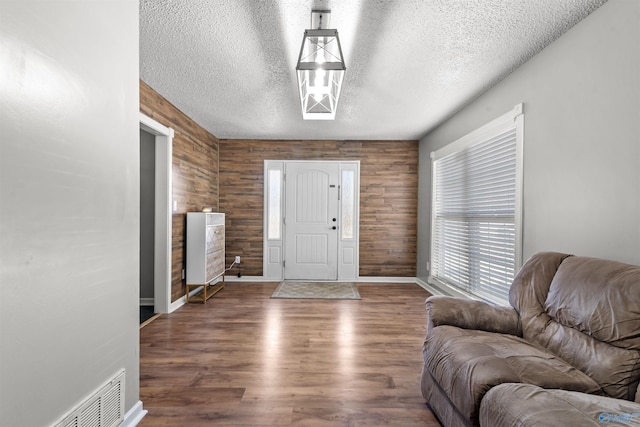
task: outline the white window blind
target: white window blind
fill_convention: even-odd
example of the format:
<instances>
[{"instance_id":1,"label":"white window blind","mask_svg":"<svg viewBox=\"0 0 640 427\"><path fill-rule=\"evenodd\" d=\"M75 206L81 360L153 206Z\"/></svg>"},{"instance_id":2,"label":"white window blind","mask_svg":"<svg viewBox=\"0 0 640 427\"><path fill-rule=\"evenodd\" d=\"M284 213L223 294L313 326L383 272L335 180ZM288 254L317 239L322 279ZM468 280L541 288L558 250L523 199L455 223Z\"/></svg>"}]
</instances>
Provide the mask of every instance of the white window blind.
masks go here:
<instances>
[{"instance_id":1,"label":"white window blind","mask_svg":"<svg viewBox=\"0 0 640 427\"><path fill-rule=\"evenodd\" d=\"M522 105L518 105L513 111L499 118L473 133L432 154L433 162L432 232L430 281L436 284L450 286L483 299L502 304L508 302L508 292L517 269L520 265L520 218L522 122Z\"/></svg>"}]
</instances>

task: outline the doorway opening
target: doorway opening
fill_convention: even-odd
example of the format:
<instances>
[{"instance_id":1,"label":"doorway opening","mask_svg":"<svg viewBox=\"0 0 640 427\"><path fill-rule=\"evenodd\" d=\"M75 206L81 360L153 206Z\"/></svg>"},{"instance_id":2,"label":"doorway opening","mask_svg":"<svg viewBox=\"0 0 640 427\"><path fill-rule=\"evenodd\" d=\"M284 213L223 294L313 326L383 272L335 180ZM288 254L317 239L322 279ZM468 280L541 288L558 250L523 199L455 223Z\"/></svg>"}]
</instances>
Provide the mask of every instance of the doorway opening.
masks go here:
<instances>
[{"instance_id":1,"label":"doorway opening","mask_svg":"<svg viewBox=\"0 0 640 427\"><path fill-rule=\"evenodd\" d=\"M277 161L267 160L265 164L264 219L263 278L270 280L317 280L332 281L356 280L358 275L359 255L359 161Z\"/></svg>"},{"instance_id":2,"label":"doorway opening","mask_svg":"<svg viewBox=\"0 0 640 427\"><path fill-rule=\"evenodd\" d=\"M139 262L140 306L140 324L144 323L154 315L154 254L155 190L155 136L140 128L140 239Z\"/></svg>"},{"instance_id":3,"label":"doorway opening","mask_svg":"<svg viewBox=\"0 0 640 427\"><path fill-rule=\"evenodd\" d=\"M171 231L172 224L171 195L172 186L171 181L172 140L174 134L173 129L164 126L141 112L139 116L140 130L150 134L153 140L154 152L153 217L153 294L152 298L155 313L170 313L172 309L171 302ZM141 246L141 250L150 251L150 247ZM144 300L141 297L141 304L150 302L148 298Z\"/></svg>"}]
</instances>

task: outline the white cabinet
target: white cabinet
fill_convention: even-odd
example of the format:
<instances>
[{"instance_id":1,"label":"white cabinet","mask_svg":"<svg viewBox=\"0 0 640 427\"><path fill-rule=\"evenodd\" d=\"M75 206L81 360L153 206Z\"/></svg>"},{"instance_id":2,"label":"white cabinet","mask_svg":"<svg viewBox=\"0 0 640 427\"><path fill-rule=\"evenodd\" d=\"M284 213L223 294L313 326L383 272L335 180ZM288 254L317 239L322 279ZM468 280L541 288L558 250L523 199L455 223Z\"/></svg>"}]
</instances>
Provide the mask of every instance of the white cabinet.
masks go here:
<instances>
[{"instance_id":1,"label":"white cabinet","mask_svg":"<svg viewBox=\"0 0 640 427\"><path fill-rule=\"evenodd\" d=\"M194 300L205 303L208 299L224 287L225 259L225 213L218 213L192 212L187 214L186 259L186 301ZM189 293L196 287L203 287L203 291L196 296L190 298Z\"/></svg>"}]
</instances>

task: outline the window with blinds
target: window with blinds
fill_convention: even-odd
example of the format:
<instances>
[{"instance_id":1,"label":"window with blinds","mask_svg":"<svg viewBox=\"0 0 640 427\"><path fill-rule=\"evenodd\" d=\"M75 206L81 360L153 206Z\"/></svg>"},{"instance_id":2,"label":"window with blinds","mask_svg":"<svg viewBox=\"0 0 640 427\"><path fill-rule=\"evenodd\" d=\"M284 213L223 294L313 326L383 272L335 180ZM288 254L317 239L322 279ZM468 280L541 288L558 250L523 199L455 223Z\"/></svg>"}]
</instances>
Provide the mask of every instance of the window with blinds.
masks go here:
<instances>
[{"instance_id":1,"label":"window with blinds","mask_svg":"<svg viewBox=\"0 0 640 427\"><path fill-rule=\"evenodd\" d=\"M474 132L432 154L432 224L430 272L430 282L442 286L449 286L478 298L500 304L508 302L508 292L515 274L521 263L521 238L522 132L523 122L522 103L513 110Z\"/></svg>"}]
</instances>

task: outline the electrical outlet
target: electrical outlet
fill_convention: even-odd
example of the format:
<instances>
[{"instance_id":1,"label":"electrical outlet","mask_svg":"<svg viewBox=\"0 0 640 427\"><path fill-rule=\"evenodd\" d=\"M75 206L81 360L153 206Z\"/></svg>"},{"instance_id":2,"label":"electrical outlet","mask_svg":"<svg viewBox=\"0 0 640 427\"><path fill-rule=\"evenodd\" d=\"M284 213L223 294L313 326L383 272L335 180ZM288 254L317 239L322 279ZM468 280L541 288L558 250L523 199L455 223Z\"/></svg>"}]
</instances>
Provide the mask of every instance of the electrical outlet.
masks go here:
<instances>
[{"instance_id":1,"label":"electrical outlet","mask_svg":"<svg viewBox=\"0 0 640 427\"><path fill-rule=\"evenodd\" d=\"M236 256L235 258L235 262L236 264L240 264L241 257L240 256Z\"/></svg>"}]
</instances>

